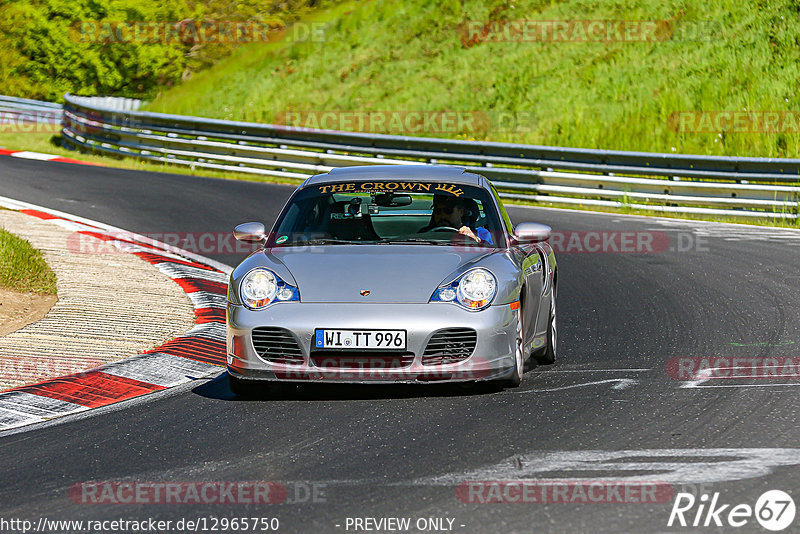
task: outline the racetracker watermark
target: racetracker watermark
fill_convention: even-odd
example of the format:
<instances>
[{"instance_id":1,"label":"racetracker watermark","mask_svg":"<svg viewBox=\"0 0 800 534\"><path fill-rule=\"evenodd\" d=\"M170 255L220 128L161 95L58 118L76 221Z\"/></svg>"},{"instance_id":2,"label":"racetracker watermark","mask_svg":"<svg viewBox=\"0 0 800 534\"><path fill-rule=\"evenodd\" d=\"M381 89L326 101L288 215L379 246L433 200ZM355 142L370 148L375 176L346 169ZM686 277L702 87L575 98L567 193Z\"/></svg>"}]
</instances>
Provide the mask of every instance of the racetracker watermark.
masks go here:
<instances>
[{"instance_id":1,"label":"racetracker watermark","mask_svg":"<svg viewBox=\"0 0 800 534\"><path fill-rule=\"evenodd\" d=\"M260 481L221 482L217 481L191 482L133 482L113 481L93 482L76 483L69 488L69 498L77 504L172 504L176 505L191 504L289 504L322 503L327 502L326 485L302 481L287 483Z\"/></svg>"},{"instance_id":2,"label":"racetracker watermark","mask_svg":"<svg viewBox=\"0 0 800 534\"><path fill-rule=\"evenodd\" d=\"M671 113L667 121L668 127L673 131L679 133L760 133L800 133L800 111L757 111L737 110L735 111L679 111Z\"/></svg>"},{"instance_id":3,"label":"racetracker watermark","mask_svg":"<svg viewBox=\"0 0 800 534\"><path fill-rule=\"evenodd\" d=\"M261 243L238 241L231 232L154 232L141 236L124 232L112 232L105 234L88 231L76 231L67 237L67 250L74 254L111 254L135 252L141 250L150 250L149 240L157 241L178 252L185 251L205 255L230 254L248 254L258 249L264 243L272 243L271 234L266 235ZM707 238L688 232L632 231L608 230L584 231L552 231L549 242L556 254L658 254L674 252L706 252L710 251ZM326 248L318 246L317 239L323 240L332 237L326 234L313 235L305 234L299 235L275 234L274 243L282 248L291 246L293 253L302 252L322 254ZM461 234L454 234L450 242L455 247L468 251L480 247L489 247L486 243L478 244ZM500 242L504 239L501 234L492 235L493 242Z\"/></svg>"},{"instance_id":4,"label":"racetracker watermark","mask_svg":"<svg viewBox=\"0 0 800 534\"><path fill-rule=\"evenodd\" d=\"M199 21L188 19L179 21L131 21L87 20L78 22L71 27L70 36L75 41L85 43L117 44L126 43L153 44L157 43L172 44L178 43L191 45L202 44L240 44L257 42L264 43L285 39L297 42L324 42L327 23L317 22L298 22L289 27L277 27L273 24L255 21Z\"/></svg>"},{"instance_id":5,"label":"racetracker watermark","mask_svg":"<svg viewBox=\"0 0 800 534\"><path fill-rule=\"evenodd\" d=\"M754 379L791 380L800 379L800 357L675 357L667 361L666 370L669 377L675 380L745 379Z\"/></svg>"},{"instance_id":6,"label":"racetracker watermark","mask_svg":"<svg viewBox=\"0 0 800 534\"><path fill-rule=\"evenodd\" d=\"M713 21L637 20L520 20L498 21L468 21L459 28L459 35L463 45L468 47L483 42L503 42L522 43L545 42L568 43L608 43L612 42L633 43L639 42L652 43L668 41L711 41L719 35L721 24Z\"/></svg>"},{"instance_id":7,"label":"racetracker watermark","mask_svg":"<svg viewBox=\"0 0 800 534\"><path fill-rule=\"evenodd\" d=\"M152 250L148 240L153 240L167 245L168 250L172 249L206 255L223 254L248 254L258 249L259 243L238 241L231 232L156 232L141 236L123 232L112 232L105 234L86 231L80 231L70 234L67 238L67 249L70 254L113 254Z\"/></svg>"},{"instance_id":8,"label":"racetracker watermark","mask_svg":"<svg viewBox=\"0 0 800 534\"><path fill-rule=\"evenodd\" d=\"M103 365L106 361L96 358L81 358L79 362L55 357L34 357L9 355L0 359L0 381L28 381L52 377L80 374L90 369Z\"/></svg>"},{"instance_id":9,"label":"racetracker watermark","mask_svg":"<svg viewBox=\"0 0 800 534\"><path fill-rule=\"evenodd\" d=\"M385 110L363 111L335 110L290 110L279 113L274 120L275 124L291 131L329 130L392 134L466 134L483 135L489 132L501 132L520 133L532 131L536 124L536 117L533 112L523 111L447 111L425 110Z\"/></svg>"},{"instance_id":10,"label":"racetracker watermark","mask_svg":"<svg viewBox=\"0 0 800 534\"><path fill-rule=\"evenodd\" d=\"M612 230L578 231L562 230L564 231L553 231L547 241L556 254L653 254L699 252L705 253L710 251L708 239L690 232L628 231ZM490 251L493 247L483 242L477 244L462 234L454 234L450 243L458 250L469 251L480 247ZM503 234L493 233L492 238L495 244L503 241Z\"/></svg>"},{"instance_id":11,"label":"racetracker watermark","mask_svg":"<svg viewBox=\"0 0 800 534\"><path fill-rule=\"evenodd\" d=\"M310 356L311 367L298 369L291 366L275 370L276 377L283 380L314 381L392 381L403 380L436 382L441 381L470 381L486 379L493 371L492 363L484 358L473 356L465 361L449 363L446 358L434 357L427 361L423 356L423 368L410 369L412 357L407 353L393 355L387 354L358 354L353 352L315 351Z\"/></svg>"},{"instance_id":12,"label":"racetracker watermark","mask_svg":"<svg viewBox=\"0 0 800 534\"><path fill-rule=\"evenodd\" d=\"M456 489L457 498L464 503L495 504L503 503L544 504L560 503L573 504L607 503L624 504L645 504L670 502L674 494L672 485L662 482L643 482L598 480L594 481L521 480L513 481L466 481L459 484Z\"/></svg>"},{"instance_id":13,"label":"racetracker watermark","mask_svg":"<svg viewBox=\"0 0 800 534\"><path fill-rule=\"evenodd\" d=\"M0 111L0 133L28 133L32 134L45 133L56 133L61 131L61 122L62 116L61 112L40 110L42 111Z\"/></svg>"},{"instance_id":14,"label":"racetracker watermark","mask_svg":"<svg viewBox=\"0 0 800 534\"><path fill-rule=\"evenodd\" d=\"M567 253L593 253L606 254L610 253L637 254L657 254L671 252L709 252L707 239L689 232L670 233L657 231L610 231L599 230L595 231L553 231L548 241L556 254Z\"/></svg>"}]
</instances>

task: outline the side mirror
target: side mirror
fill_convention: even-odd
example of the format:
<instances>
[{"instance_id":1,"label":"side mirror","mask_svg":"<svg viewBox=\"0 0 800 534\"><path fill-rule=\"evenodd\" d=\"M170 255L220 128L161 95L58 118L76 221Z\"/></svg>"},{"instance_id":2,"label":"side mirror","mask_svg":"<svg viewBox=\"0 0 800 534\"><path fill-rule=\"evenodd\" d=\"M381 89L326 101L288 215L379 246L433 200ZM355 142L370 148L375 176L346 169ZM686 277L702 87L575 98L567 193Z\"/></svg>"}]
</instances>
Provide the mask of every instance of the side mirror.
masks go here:
<instances>
[{"instance_id":1,"label":"side mirror","mask_svg":"<svg viewBox=\"0 0 800 534\"><path fill-rule=\"evenodd\" d=\"M546 241L550 237L552 230L549 226L537 223L526 222L517 225L514 231L514 236L518 244L526 244Z\"/></svg>"},{"instance_id":2,"label":"side mirror","mask_svg":"<svg viewBox=\"0 0 800 534\"><path fill-rule=\"evenodd\" d=\"M266 230L264 225L259 222L248 222L236 226L234 230L234 236L238 241L249 242L264 242L266 239Z\"/></svg>"}]
</instances>

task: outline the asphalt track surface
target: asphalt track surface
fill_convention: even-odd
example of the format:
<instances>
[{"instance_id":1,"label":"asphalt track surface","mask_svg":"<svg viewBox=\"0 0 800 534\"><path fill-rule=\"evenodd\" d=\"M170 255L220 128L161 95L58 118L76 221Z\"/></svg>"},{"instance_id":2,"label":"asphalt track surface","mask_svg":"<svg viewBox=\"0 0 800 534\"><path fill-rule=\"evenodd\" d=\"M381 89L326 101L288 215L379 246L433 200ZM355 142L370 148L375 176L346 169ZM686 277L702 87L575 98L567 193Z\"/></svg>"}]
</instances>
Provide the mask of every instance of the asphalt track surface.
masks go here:
<instances>
[{"instance_id":1,"label":"asphalt track surface","mask_svg":"<svg viewBox=\"0 0 800 534\"><path fill-rule=\"evenodd\" d=\"M553 366L531 368L518 390L467 389L448 387L308 387L283 389L261 400L235 398L222 378L205 380L130 402L0 437L0 519L178 519L205 517L278 517L281 532L353 532L346 518L389 517L451 518L453 532L629 532L696 531L690 528L666 528L672 503L568 503L486 504L461 502L455 492L459 480L511 480L531 476L585 480L637 476L676 483L673 491L695 488L720 493L720 502L753 504L765 490L780 489L798 495L800 472L797 380L712 380L693 388L667 375L667 361L675 357L798 356L800 342L800 277L797 273L800 238L770 238L770 232L568 211L510 208L513 221L543 221L558 231L656 231L689 250L652 253L559 253L559 361ZM258 220L271 223L292 187L1 158L0 194L143 233L186 232L228 232L239 222ZM84 504L73 502L68 492L75 483L101 480L129 482L276 481L286 484L290 500L303 501L305 485L317 484L317 501L276 505ZM599 451L622 451L620 458L598 462ZM210 254L213 258L235 266L239 255ZM762 531L754 519L737 532ZM677 480L696 480L697 486L678 487Z\"/></svg>"}]
</instances>

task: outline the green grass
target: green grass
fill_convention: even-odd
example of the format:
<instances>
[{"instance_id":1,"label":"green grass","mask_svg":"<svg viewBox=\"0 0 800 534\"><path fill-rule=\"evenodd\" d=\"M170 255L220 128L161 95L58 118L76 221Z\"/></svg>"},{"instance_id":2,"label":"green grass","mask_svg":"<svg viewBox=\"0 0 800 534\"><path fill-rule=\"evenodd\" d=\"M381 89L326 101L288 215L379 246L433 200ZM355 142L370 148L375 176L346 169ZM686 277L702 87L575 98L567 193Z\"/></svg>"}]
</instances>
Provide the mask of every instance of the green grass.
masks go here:
<instances>
[{"instance_id":1,"label":"green grass","mask_svg":"<svg viewBox=\"0 0 800 534\"><path fill-rule=\"evenodd\" d=\"M290 42L245 46L213 68L160 95L149 105L149 110L270 123L288 111L479 111L493 117L506 112L519 119L514 128L500 128L493 122L486 130L450 131L441 136L574 147L748 156L800 157L800 135L718 132L697 134L673 132L668 123L671 113L690 110L798 110L797 86L800 81L800 27L796 22L799 9L793 0L734 1L641 0L553 1L520 0L512 3L482 1L373 0L362 4L349 3L317 16L330 20L323 42ZM677 28L710 20L716 29L705 41L673 38L655 42L484 42L471 46L462 42L465 21L518 20L668 20Z\"/></svg>"},{"instance_id":2,"label":"green grass","mask_svg":"<svg viewBox=\"0 0 800 534\"><path fill-rule=\"evenodd\" d=\"M743 4L728 0L714 0L696 5L672 0L619 2L604 0L589 3L576 0L502 3L472 0L431 3L421 0L372 0L368 2L346 2L329 10L316 12L301 23L324 23L324 42L293 39L291 29L284 41L244 46L216 66L161 94L147 108L153 111L272 123L287 111L477 111L493 117L506 112L521 119L513 128L445 132L444 137L579 147L749 156L800 157L800 139L797 134L766 135L723 132L707 134L678 134L667 126L672 113L685 110L795 110L800 67L800 26L793 23L800 9L788 0L764 0L759 4ZM669 20L677 26L709 20L717 27L710 39L692 42L676 38L650 43L481 42L475 45L462 41L465 21L518 20ZM54 153L124 168L278 183L286 180L81 154L54 147L48 135L0 134L0 146ZM719 220L797 228L796 221L668 214L624 206L620 208L571 208L705 220Z\"/></svg>"},{"instance_id":3,"label":"green grass","mask_svg":"<svg viewBox=\"0 0 800 534\"><path fill-rule=\"evenodd\" d=\"M41 253L32 247L29 242L0 228L0 286L16 291L52 295L56 294L56 277L45 261Z\"/></svg>"}]
</instances>

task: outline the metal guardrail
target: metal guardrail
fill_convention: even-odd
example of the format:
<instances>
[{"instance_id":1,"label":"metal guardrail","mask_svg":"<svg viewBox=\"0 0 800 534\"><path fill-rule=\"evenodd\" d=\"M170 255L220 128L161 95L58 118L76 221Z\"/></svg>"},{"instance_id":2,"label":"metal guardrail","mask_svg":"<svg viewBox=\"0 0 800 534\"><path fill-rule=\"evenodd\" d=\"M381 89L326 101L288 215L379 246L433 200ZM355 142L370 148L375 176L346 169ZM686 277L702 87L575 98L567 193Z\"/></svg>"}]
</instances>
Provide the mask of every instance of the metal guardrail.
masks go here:
<instances>
[{"instance_id":1,"label":"metal guardrail","mask_svg":"<svg viewBox=\"0 0 800 534\"><path fill-rule=\"evenodd\" d=\"M71 98L84 104L84 105L100 107L104 109L109 109L117 111L137 111L143 105L144 101L137 99L120 97L102 96L81 97L72 95Z\"/></svg>"},{"instance_id":2,"label":"metal guardrail","mask_svg":"<svg viewBox=\"0 0 800 534\"><path fill-rule=\"evenodd\" d=\"M22 98L0 95L0 116L5 124L11 121L61 124L63 117L63 105L61 104ZM85 104L101 106L105 108L120 111L136 111L143 104L142 100L137 99L114 97L80 97Z\"/></svg>"},{"instance_id":3,"label":"metal guardrail","mask_svg":"<svg viewBox=\"0 0 800 534\"><path fill-rule=\"evenodd\" d=\"M505 198L568 205L627 207L674 213L698 213L725 216L797 219L800 208L800 160L667 154L581 149L398 136L310 129L145 112L109 105L101 100L66 94L62 132L66 143L76 147L108 154L200 168L231 171L298 180L341 166L423 162L461 165L489 177Z\"/></svg>"},{"instance_id":4,"label":"metal guardrail","mask_svg":"<svg viewBox=\"0 0 800 534\"><path fill-rule=\"evenodd\" d=\"M4 96L0 96L0 117L2 117L1 124L7 124L10 122L24 122L47 123L56 125L61 122L63 117L62 106L58 104L34 100Z\"/></svg>"}]
</instances>

